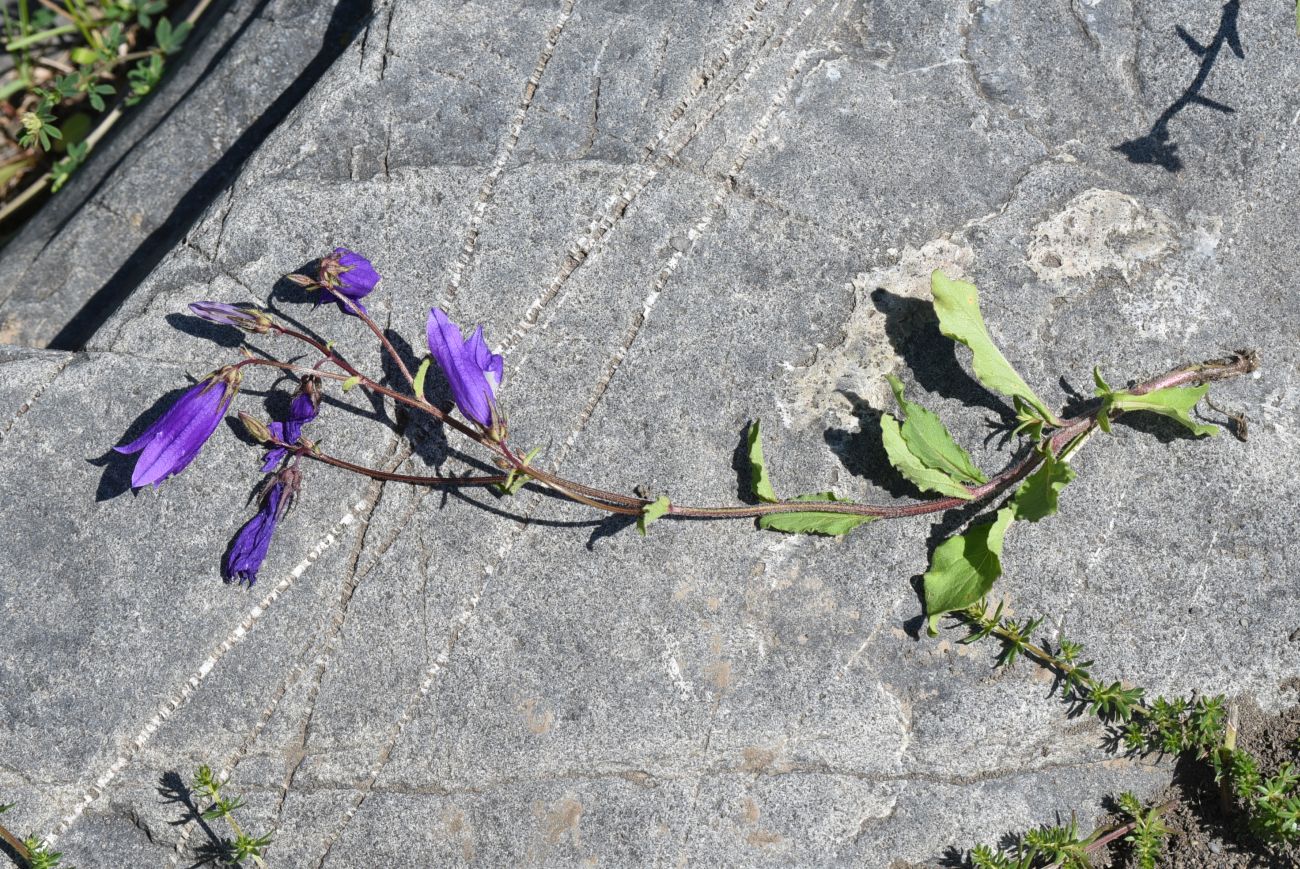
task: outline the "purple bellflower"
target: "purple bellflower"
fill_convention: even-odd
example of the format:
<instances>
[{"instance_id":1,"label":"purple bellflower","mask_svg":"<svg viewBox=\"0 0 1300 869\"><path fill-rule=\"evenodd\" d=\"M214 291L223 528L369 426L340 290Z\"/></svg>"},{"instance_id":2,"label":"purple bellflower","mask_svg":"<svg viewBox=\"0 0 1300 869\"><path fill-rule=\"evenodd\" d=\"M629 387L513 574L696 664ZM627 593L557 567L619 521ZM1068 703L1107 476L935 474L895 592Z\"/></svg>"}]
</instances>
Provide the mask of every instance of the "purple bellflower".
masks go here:
<instances>
[{"instance_id":1,"label":"purple bellflower","mask_svg":"<svg viewBox=\"0 0 1300 869\"><path fill-rule=\"evenodd\" d=\"M483 335L483 328L480 324L470 338L464 338L459 327L452 323L441 309L435 308L430 311L427 326L427 337L430 351L449 381L454 401L464 416L485 429L499 432L504 424L496 399L496 392L503 378L503 357L490 352Z\"/></svg>"},{"instance_id":2,"label":"purple bellflower","mask_svg":"<svg viewBox=\"0 0 1300 869\"><path fill-rule=\"evenodd\" d=\"M263 492L259 512L241 527L232 543L224 564L224 574L227 581L247 582L251 588L266 556L277 523L287 512L296 496L301 483L301 473L296 466L290 466L274 476L270 484Z\"/></svg>"},{"instance_id":3,"label":"purple bellflower","mask_svg":"<svg viewBox=\"0 0 1300 869\"><path fill-rule=\"evenodd\" d=\"M345 297L363 313L368 313L360 300L374 290L382 278L368 259L345 248L335 248L333 255L323 258L320 262L318 277L319 285L331 289ZM345 313L353 314L350 306L338 299L339 308Z\"/></svg>"},{"instance_id":4,"label":"purple bellflower","mask_svg":"<svg viewBox=\"0 0 1300 869\"><path fill-rule=\"evenodd\" d=\"M299 391L291 401L288 419L282 422L276 421L269 423L268 428L269 433L275 440L292 445L300 438L302 426L316 417L318 411L320 398L320 379L311 375L303 376ZM275 447L267 455L261 472L267 473L277 465L288 452L285 447Z\"/></svg>"},{"instance_id":5,"label":"purple bellflower","mask_svg":"<svg viewBox=\"0 0 1300 869\"><path fill-rule=\"evenodd\" d=\"M235 326L250 333L264 333L268 331L272 322L269 316L256 308L235 306L223 303L208 301L204 301L189 304L191 312L202 319L218 324Z\"/></svg>"},{"instance_id":6,"label":"purple bellflower","mask_svg":"<svg viewBox=\"0 0 1300 869\"><path fill-rule=\"evenodd\" d=\"M184 470L192 461L216 429L238 391L242 376L238 366L228 366L212 373L182 395L168 410L133 442L113 448L119 453L128 454L140 453L132 473L132 487L137 489L149 485L156 486L167 478Z\"/></svg>"}]
</instances>

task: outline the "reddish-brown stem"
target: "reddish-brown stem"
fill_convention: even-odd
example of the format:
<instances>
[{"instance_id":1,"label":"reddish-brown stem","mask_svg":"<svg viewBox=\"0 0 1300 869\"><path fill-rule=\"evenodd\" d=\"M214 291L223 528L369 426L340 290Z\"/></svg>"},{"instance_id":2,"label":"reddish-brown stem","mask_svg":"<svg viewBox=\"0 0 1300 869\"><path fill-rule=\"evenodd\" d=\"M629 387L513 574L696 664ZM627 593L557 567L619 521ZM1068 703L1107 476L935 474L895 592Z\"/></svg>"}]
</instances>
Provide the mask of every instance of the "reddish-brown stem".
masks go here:
<instances>
[{"instance_id":1,"label":"reddish-brown stem","mask_svg":"<svg viewBox=\"0 0 1300 869\"><path fill-rule=\"evenodd\" d=\"M414 392L414 378L392 344L375 321L350 298L341 293L335 287L325 286L325 289L337 299L341 305L345 305L349 310L366 324L398 367L408 384Z\"/></svg>"},{"instance_id":2,"label":"reddish-brown stem","mask_svg":"<svg viewBox=\"0 0 1300 869\"><path fill-rule=\"evenodd\" d=\"M384 471L360 465L323 453L310 450L302 450L302 455L330 465L375 479L426 486L486 486L503 484L508 479L505 475L451 477L412 475ZM270 445L297 450L295 446L273 441Z\"/></svg>"},{"instance_id":3,"label":"reddish-brown stem","mask_svg":"<svg viewBox=\"0 0 1300 869\"><path fill-rule=\"evenodd\" d=\"M2 841L18 855L23 861L30 861L31 857L31 853L22 840L18 838L8 830L4 826L0 825L0 841Z\"/></svg>"}]
</instances>

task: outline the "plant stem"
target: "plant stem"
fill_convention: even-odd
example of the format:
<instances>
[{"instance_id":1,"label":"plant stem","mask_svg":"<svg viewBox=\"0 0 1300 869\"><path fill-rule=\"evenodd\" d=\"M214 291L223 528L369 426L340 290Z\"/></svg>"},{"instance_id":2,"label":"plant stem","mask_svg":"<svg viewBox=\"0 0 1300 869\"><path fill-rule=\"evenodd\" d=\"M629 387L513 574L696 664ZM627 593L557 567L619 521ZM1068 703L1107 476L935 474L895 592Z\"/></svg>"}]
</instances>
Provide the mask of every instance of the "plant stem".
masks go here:
<instances>
[{"instance_id":1,"label":"plant stem","mask_svg":"<svg viewBox=\"0 0 1300 869\"><path fill-rule=\"evenodd\" d=\"M504 484L507 479L507 475L452 477L411 475L389 472L363 466L317 451L309 449L301 452L302 455L333 466L369 477L373 479L427 486L486 486ZM273 441L273 445L291 450L299 449L296 445Z\"/></svg>"},{"instance_id":2,"label":"plant stem","mask_svg":"<svg viewBox=\"0 0 1300 869\"><path fill-rule=\"evenodd\" d=\"M0 841L2 841L25 861L30 861L31 854L24 842L13 834L6 828L0 824Z\"/></svg>"}]
</instances>

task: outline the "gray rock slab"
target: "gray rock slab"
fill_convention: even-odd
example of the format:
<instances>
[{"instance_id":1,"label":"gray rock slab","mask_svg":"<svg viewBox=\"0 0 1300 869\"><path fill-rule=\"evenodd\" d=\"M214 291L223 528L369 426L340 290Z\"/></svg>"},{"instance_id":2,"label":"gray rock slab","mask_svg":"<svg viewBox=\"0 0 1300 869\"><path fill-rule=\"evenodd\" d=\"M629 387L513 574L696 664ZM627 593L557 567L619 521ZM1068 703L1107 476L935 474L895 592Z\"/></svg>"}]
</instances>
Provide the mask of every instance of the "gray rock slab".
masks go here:
<instances>
[{"instance_id":1,"label":"gray rock slab","mask_svg":"<svg viewBox=\"0 0 1300 869\"><path fill-rule=\"evenodd\" d=\"M1295 703L1297 485L1295 269L1300 182L1291 164L1300 94L1293 19L1285 8L1241 10L1242 61L1225 52L1202 87L1234 113L1189 106L1165 124L1183 168L1130 162L1115 146L1146 133L1198 74L1173 24L1209 41L1220 17L1203 4L929 4L831 2L638 5L578 0L527 4L380 4L371 25L90 344L90 354L21 363L44 383L5 435L5 520L20 542L4 571L3 692L11 715L0 776L19 828L50 832L77 866L189 865L207 834L155 793L162 775L209 763L249 800L240 819L275 836L272 866L646 864L917 865L1075 812L1085 826L1120 789L1152 797L1170 782L1169 765L1107 753L1097 722L1073 717L1032 667L994 670L991 650L917 636L915 579L947 526L927 517L866 526L841 541L757 533L746 524L656 523L647 535L528 489L513 499L373 484L311 465L303 496L251 592L218 581L220 549L244 517L258 454L225 431L183 475L154 492L95 500L107 473L95 460L161 396L233 357L235 337L184 316L187 301L266 299L376 372L383 364L358 324L300 303L279 278L339 244L367 253L387 279L366 303L420 355L428 306L480 323L507 360L503 398L514 442L573 478L625 492L641 484L678 502L735 501L737 449L747 422L761 416L773 483L783 495L822 490L882 502L906 491L882 466L869 421L891 400L883 375L898 373L990 470L1010 459L988 427L1006 405L974 383L927 318L929 271L940 267L978 281L991 334L1051 404L1088 390L1093 364L1119 382L1247 345L1261 351L1260 376L1215 388L1220 401L1251 416L1251 439L1191 441L1161 426L1125 427L1085 448L1058 517L1011 532L998 592L1086 645L1099 673L1159 692L1249 694L1270 710ZM335 454L416 474L467 468L474 451L426 426L385 426L355 393L332 392L314 431ZM31 564L46 577L36 606L52 629L31 624ZM252 377L246 407L278 406ZM26 480L62 480L53 493Z\"/></svg>"},{"instance_id":2,"label":"gray rock slab","mask_svg":"<svg viewBox=\"0 0 1300 869\"><path fill-rule=\"evenodd\" d=\"M167 80L157 92L135 109L70 182L6 244L0 256L0 343L44 347L53 341L65 349L79 349L87 335L151 268L210 203L221 200L224 189L259 141L293 108L296 92L308 90L304 77L316 76L339 50L338 40L351 34L366 15L369 3L304 0L240 0L211 6L191 42L198 44L172 63Z\"/></svg>"}]
</instances>

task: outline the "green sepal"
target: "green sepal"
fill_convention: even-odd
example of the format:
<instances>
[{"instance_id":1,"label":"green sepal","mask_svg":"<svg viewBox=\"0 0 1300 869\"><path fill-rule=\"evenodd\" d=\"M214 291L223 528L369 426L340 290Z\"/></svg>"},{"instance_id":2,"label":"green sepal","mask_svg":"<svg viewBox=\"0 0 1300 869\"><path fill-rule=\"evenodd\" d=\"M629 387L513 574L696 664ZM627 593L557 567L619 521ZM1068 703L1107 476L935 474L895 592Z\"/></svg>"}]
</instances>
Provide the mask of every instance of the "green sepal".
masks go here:
<instances>
[{"instance_id":1,"label":"green sepal","mask_svg":"<svg viewBox=\"0 0 1300 869\"><path fill-rule=\"evenodd\" d=\"M882 441L888 460L903 476L923 491L930 491L967 500L974 498L969 490L943 472L928 467L909 450L899 423L892 415L885 413L880 418Z\"/></svg>"},{"instance_id":2,"label":"green sepal","mask_svg":"<svg viewBox=\"0 0 1300 869\"><path fill-rule=\"evenodd\" d=\"M761 501L768 502L774 502L778 500L770 481L766 468L760 436L760 421L756 419L749 428L747 436L748 454L751 472L751 479L755 496Z\"/></svg>"},{"instance_id":3,"label":"green sepal","mask_svg":"<svg viewBox=\"0 0 1300 869\"><path fill-rule=\"evenodd\" d=\"M359 375L352 375L342 382L342 391L348 392L359 384L361 379Z\"/></svg>"},{"instance_id":4,"label":"green sepal","mask_svg":"<svg viewBox=\"0 0 1300 869\"><path fill-rule=\"evenodd\" d=\"M530 481L531 477L516 468L510 468L505 481L494 486L499 493L506 495L514 495L525 485ZM526 454L522 461L525 466L530 465L532 461L541 451L541 447L535 447Z\"/></svg>"},{"instance_id":5,"label":"green sepal","mask_svg":"<svg viewBox=\"0 0 1300 869\"><path fill-rule=\"evenodd\" d=\"M906 399L904 393L904 384L894 375L886 375L897 402L906 417L901 427L901 435L909 451L927 467L941 472L959 482L986 483L988 478L974 463L967 452L957 443L938 416L922 406Z\"/></svg>"},{"instance_id":6,"label":"green sepal","mask_svg":"<svg viewBox=\"0 0 1300 869\"><path fill-rule=\"evenodd\" d=\"M1048 453L1039 467L1024 480L1016 490L1011 501L1015 519L1036 522L1057 512L1060 491L1076 477L1076 471L1069 463L1058 459L1055 455Z\"/></svg>"},{"instance_id":7,"label":"green sepal","mask_svg":"<svg viewBox=\"0 0 1300 869\"><path fill-rule=\"evenodd\" d=\"M947 539L935 549L929 569L923 576L923 588L929 635L937 634L938 619L947 612L964 609L985 597L1002 571L1000 559L1005 533L1014 518L1014 508L1009 506L996 511L993 521L970 528L966 533Z\"/></svg>"},{"instance_id":8,"label":"green sepal","mask_svg":"<svg viewBox=\"0 0 1300 869\"><path fill-rule=\"evenodd\" d=\"M758 517L758 526L762 529L790 533L819 534L829 536L839 536L847 533L860 525L872 521L879 517L810 511L769 514ZM791 500L803 502L849 502L830 491L799 496Z\"/></svg>"},{"instance_id":9,"label":"green sepal","mask_svg":"<svg viewBox=\"0 0 1300 869\"><path fill-rule=\"evenodd\" d=\"M413 380L413 390L416 398L423 398L425 379L431 363L430 357L425 357L420 363Z\"/></svg>"},{"instance_id":10,"label":"green sepal","mask_svg":"<svg viewBox=\"0 0 1300 869\"><path fill-rule=\"evenodd\" d=\"M1004 395L1022 398L1044 420L1055 427L1059 421L1029 387L996 347L988 333L980 311L977 287L972 283L948 278L942 271L937 270L932 273L932 293L941 331L944 335L968 347L973 353L972 365L977 379L986 387Z\"/></svg>"},{"instance_id":11,"label":"green sepal","mask_svg":"<svg viewBox=\"0 0 1300 869\"><path fill-rule=\"evenodd\" d=\"M637 520L638 531L642 536L646 536L648 526L655 521L668 513L671 505L668 496L660 496L654 501L644 506L641 514Z\"/></svg>"}]
</instances>

